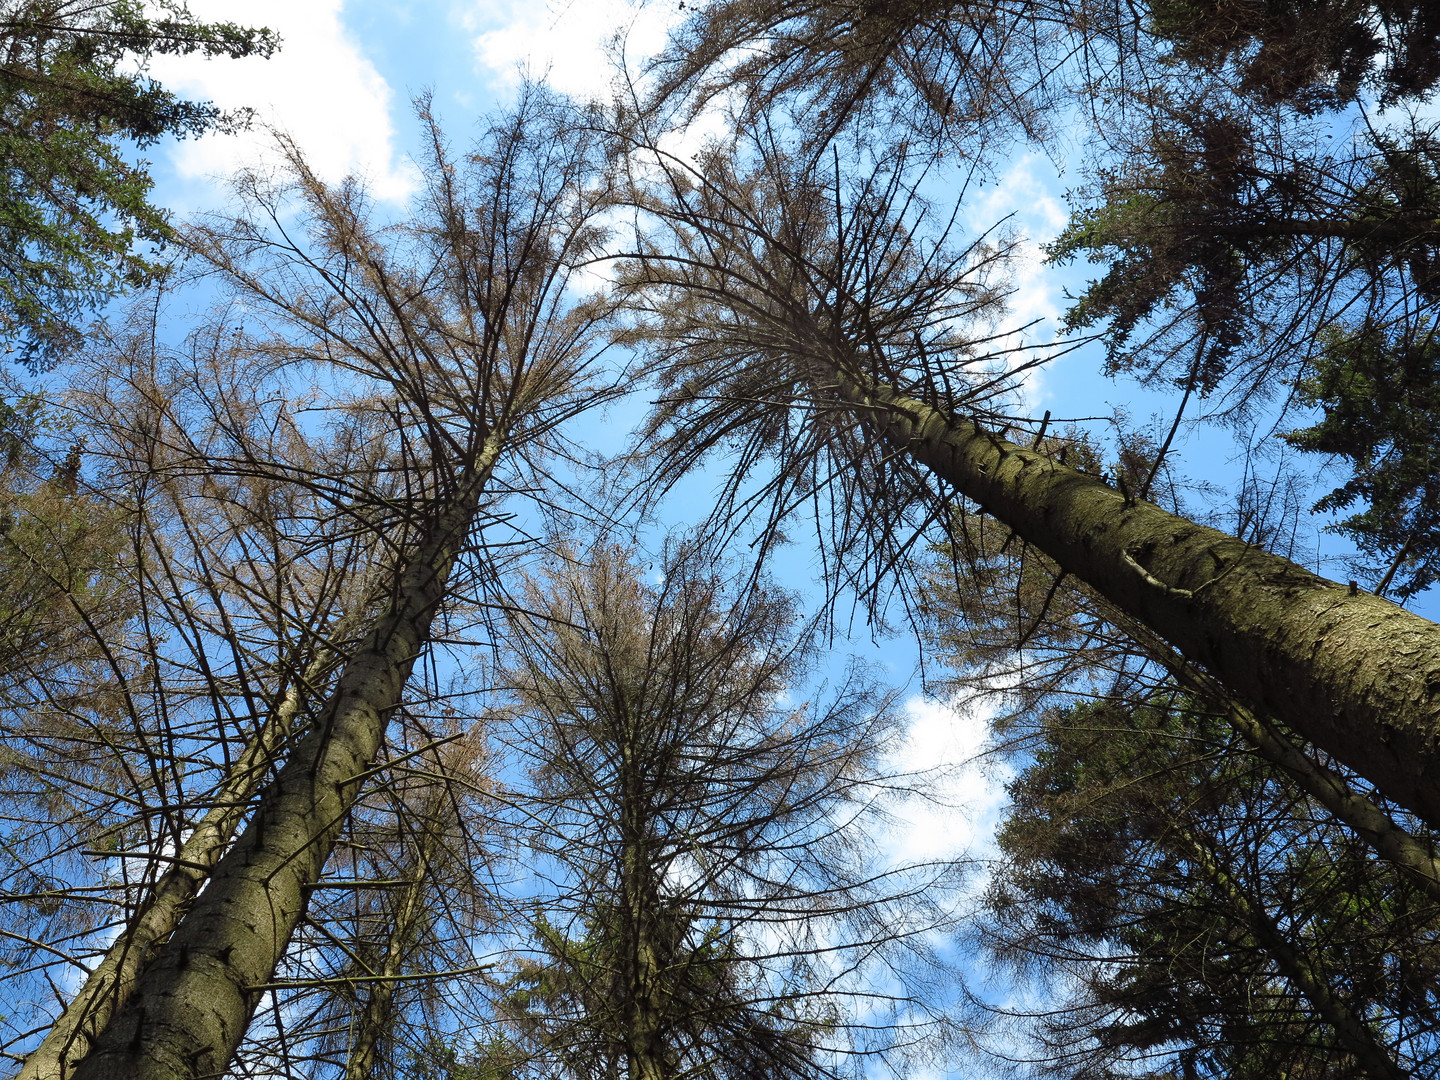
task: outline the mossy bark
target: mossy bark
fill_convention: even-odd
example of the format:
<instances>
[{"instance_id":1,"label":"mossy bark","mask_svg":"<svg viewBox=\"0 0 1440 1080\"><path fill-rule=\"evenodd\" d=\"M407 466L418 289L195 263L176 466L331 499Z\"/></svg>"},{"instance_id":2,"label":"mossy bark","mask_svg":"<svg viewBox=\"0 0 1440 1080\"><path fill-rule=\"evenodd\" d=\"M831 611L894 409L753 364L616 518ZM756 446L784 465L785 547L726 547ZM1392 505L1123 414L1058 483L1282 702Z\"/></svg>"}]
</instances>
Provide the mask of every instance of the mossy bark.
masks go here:
<instances>
[{"instance_id":1,"label":"mossy bark","mask_svg":"<svg viewBox=\"0 0 1440 1080\"><path fill-rule=\"evenodd\" d=\"M1440 829L1440 626L1383 599L1325 579L1284 558L1130 496L1104 482L872 380L848 375L839 363L826 366L821 379L879 438L907 453L1128 615L1154 631L1260 715L1271 715L1369 780L1384 794Z\"/></svg>"},{"instance_id":2,"label":"mossy bark","mask_svg":"<svg viewBox=\"0 0 1440 1080\"><path fill-rule=\"evenodd\" d=\"M425 644L459 550L467 536L500 449L500 435L492 434L455 500L433 520L428 533L396 571L391 601L369 635L356 647L312 727L258 803L254 815L168 943L142 974L126 1007L116 1015L74 1074L75 1080L170 1080L224 1075L307 904L309 887L317 880L382 743L389 718Z\"/></svg>"}]
</instances>

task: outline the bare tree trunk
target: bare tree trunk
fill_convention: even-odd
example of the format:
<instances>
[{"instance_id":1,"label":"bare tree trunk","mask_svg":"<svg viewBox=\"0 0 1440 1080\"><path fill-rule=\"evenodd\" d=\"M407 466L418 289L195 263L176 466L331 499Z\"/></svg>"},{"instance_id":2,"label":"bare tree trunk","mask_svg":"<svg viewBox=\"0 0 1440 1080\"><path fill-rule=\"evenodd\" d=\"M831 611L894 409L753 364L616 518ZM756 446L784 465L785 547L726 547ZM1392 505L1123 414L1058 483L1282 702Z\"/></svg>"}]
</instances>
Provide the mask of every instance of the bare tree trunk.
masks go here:
<instances>
[{"instance_id":1,"label":"bare tree trunk","mask_svg":"<svg viewBox=\"0 0 1440 1080\"><path fill-rule=\"evenodd\" d=\"M623 1024L628 1080L666 1080L665 1057L662 1039L660 961L655 941L657 906L656 885L647 850L642 767L633 732L630 746L624 747L622 827L626 833L622 846L622 897L624 925L622 932L626 981Z\"/></svg>"},{"instance_id":2,"label":"bare tree trunk","mask_svg":"<svg viewBox=\"0 0 1440 1080\"><path fill-rule=\"evenodd\" d=\"M107 951L38 1047L27 1057L15 1080L65 1080L89 1051L93 1041L126 1002L140 972L153 950L173 933L187 907L227 847L278 750L288 736L304 704L308 687L322 676L329 654L316 659L286 694L242 752L215 796L215 805L196 826L160 876L137 916Z\"/></svg>"},{"instance_id":3,"label":"bare tree trunk","mask_svg":"<svg viewBox=\"0 0 1440 1080\"><path fill-rule=\"evenodd\" d=\"M850 364L830 358L817 378L885 442L908 454L1099 593L1103 598L1162 637L1260 715L1273 716L1369 780L1380 790L1436 828L1440 822L1440 627L1390 602L1322 578L1297 564L1116 490L1103 482L872 380L849 374Z\"/></svg>"},{"instance_id":4,"label":"bare tree trunk","mask_svg":"<svg viewBox=\"0 0 1440 1080\"><path fill-rule=\"evenodd\" d=\"M309 886L317 880L381 746L389 718L424 647L458 553L467 536L501 448L501 435L492 432L453 502L436 516L412 555L396 568L393 597L372 631L350 657L313 727L261 798L251 822L214 871L210 882L169 941L141 976L126 1007L118 1012L74 1074L76 1080L171 1080L223 1075L306 907Z\"/></svg>"}]
</instances>

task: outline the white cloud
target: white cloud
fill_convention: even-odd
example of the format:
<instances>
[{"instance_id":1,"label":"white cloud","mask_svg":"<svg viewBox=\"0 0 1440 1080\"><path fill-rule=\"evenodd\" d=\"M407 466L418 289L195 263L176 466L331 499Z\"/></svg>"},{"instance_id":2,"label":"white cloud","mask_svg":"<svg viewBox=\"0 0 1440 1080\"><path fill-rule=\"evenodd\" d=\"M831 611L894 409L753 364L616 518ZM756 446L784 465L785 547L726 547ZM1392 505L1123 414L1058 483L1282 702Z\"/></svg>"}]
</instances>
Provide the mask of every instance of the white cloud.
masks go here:
<instances>
[{"instance_id":1,"label":"white cloud","mask_svg":"<svg viewBox=\"0 0 1440 1080\"><path fill-rule=\"evenodd\" d=\"M615 74L606 48L619 32L624 35L627 60L657 53L680 12L677 4L664 2L645 3L628 0L546 0L542 3L504 0L475 5L462 21L473 34L476 58L501 84L514 85L523 72L533 78L545 78L556 90L578 97L602 97L611 85Z\"/></svg>"},{"instance_id":2,"label":"white cloud","mask_svg":"<svg viewBox=\"0 0 1440 1080\"><path fill-rule=\"evenodd\" d=\"M1007 309L996 329L1030 326L1023 334L1012 334L994 343L996 347L1016 349L1052 342L1059 325L1061 289L1058 270L1045 262L1044 246L1058 236L1068 220L1068 210L1056 194L1060 180L1052 162L1043 157L1028 153L1015 162L1004 176L971 203L968 209L969 226L977 234L1006 219L1007 228L1021 239L1011 263L1013 289ZM1033 411L1043 396L1043 369L1030 369L1020 386L1021 406ZM1012 352L1008 361L1012 366L1030 358L1026 352Z\"/></svg>"},{"instance_id":3,"label":"white cloud","mask_svg":"<svg viewBox=\"0 0 1440 1080\"><path fill-rule=\"evenodd\" d=\"M994 703L982 697L958 699L949 704L916 695L904 703L909 722L908 737L891 761L897 772L933 776L930 797L911 796L891 811L896 822L887 840L895 865L965 856L984 858L993 846L993 831L1007 799L1004 788L1013 771L1002 763L980 757L986 745Z\"/></svg>"},{"instance_id":4,"label":"white cloud","mask_svg":"<svg viewBox=\"0 0 1440 1080\"><path fill-rule=\"evenodd\" d=\"M335 181L350 173L366 178L375 197L398 202L415 189L413 166L396 156L390 111L393 97L390 87L345 28L341 15L343 0L250 0L242 5L231 0L191 0L190 9L200 19L226 19L252 26L267 26L283 37L281 50L270 59L208 60L198 57L157 56L150 66L153 74L169 88L196 99L209 100L224 108L253 107L260 122L290 133L323 180ZM251 131L229 136L213 134L179 144L174 151L176 170L187 180L226 174L274 154L268 134L258 125Z\"/></svg>"}]
</instances>

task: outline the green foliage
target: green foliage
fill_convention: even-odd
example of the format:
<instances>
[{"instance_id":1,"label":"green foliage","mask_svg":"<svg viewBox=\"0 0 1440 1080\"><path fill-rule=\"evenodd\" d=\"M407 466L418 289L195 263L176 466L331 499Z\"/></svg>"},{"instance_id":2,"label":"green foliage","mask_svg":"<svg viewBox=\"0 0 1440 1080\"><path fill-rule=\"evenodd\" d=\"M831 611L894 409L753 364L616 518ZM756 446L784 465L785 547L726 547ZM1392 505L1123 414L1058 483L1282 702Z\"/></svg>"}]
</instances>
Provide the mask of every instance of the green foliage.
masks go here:
<instances>
[{"instance_id":1,"label":"green foliage","mask_svg":"<svg viewBox=\"0 0 1440 1080\"><path fill-rule=\"evenodd\" d=\"M1295 216L1297 203L1315 184L1302 164L1287 161L1277 169L1257 149L1255 132L1244 114L1220 109L1208 100L1164 111L1133 162L1099 174L1096 204L1076 207L1068 226L1047 249L1051 262L1064 263L1080 257L1108 268L1099 280L1092 282L1064 316L1069 331L1105 322L1111 372L1129 366L1133 359L1125 353L1138 327L1147 320L1167 318L1188 299L1193 305L1191 320L1200 335L1202 353L1187 375L1202 393L1215 389L1229 367L1231 355L1246 339L1255 308L1247 294L1253 268L1283 256L1291 241L1274 233L1269 224Z\"/></svg>"},{"instance_id":2,"label":"green foliage","mask_svg":"<svg viewBox=\"0 0 1440 1080\"><path fill-rule=\"evenodd\" d=\"M576 933L568 933L537 908L530 923L537 954L523 962L509 981L498 1008L514 1027L565 1067L566 1075L581 1077L623 1077L626 1073L626 1051L633 1019L626 1008L633 976L626 953L633 939L620 906L597 899ZM742 1061L757 1076L777 1068L771 1058L787 1039L799 1037L776 1008L768 1010L745 1004L741 991L750 968L739 947L737 934L716 920L701 924L673 906L656 914L647 937L657 948L665 998L664 1041L673 1051L692 1043L709 1044L710 1063L690 1068L696 1074L713 1078L731 1076ZM746 1045L768 1041L765 1047Z\"/></svg>"},{"instance_id":3,"label":"green foliage","mask_svg":"<svg viewBox=\"0 0 1440 1080\"><path fill-rule=\"evenodd\" d=\"M148 200L152 182L144 163L132 160L130 146L146 147L167 136L188 137L212 129L231 130L248 118L174 96L145 74L145 62L154 55L198 53L207 56L269 56L278 40L267 30L196 21L181 0L146 4L133 0L5 0L0 5L0 205L0 330L25 362L40 367L55 360L78 341L77 320L89 309L121 291L160 279L164 266L140 247L162 244L171 233L166 213Z\"/></svg>"},{"instance_id":4,"label":"green foliage","mask_svg":"<svg viewBox=\"0 0 1440 1080\"><path fill-rule=\"evenodd\" d=\"M1090 182L1077 192L1069 226L1049 249L1053 262L1083 259L1105 268L1080 294L1065 317L1068 329L1101 328L1112 372L1134 367L1207 395L1231 379L1226 407L1242 410L1303 370L1321 330L1337 321L1431 318L1440 294L1440 148L1434 127L1414 113L1440 82L1440 6L1409 0L1149 0L1144 32L1118 54L1134 79L1098 87L1091 106L1103 152Z\"/></svg>"},{"instance_id":5,"label":"green foliage","mask_svg":"<svg viewBox=\"0 0 1440 1080\"><path fill-rule=\"evenodd\" d=\"M1004 860L986 899L992 919L985 927L991 949L1020 966L1040 963L1059 996L1053 1013L1037 1018L1038 1033L1055 1069L1073 1077L1141 1076L1338 1078L1369 1075L1345 1037L1326 1019L1313 986L1301 987L1298 970L1358 1018L1365 1037L1404 1066L1433 1067L1437 1055L1435 979L1440 972L1440 921L1432 903L1372 858L1370 852L1236 744L1224 720L1179 693L1161 690L1142 700L1115 699L1049 713L1043 718L1032 762L1008 787L1014 804L998 836Z\"/></svg>"},{"instance_id":6,"label":"green foliage","mask_svg":"<svg viewBox=\"0 0 1440 1080\"><path fill-rule=\"evenodd\" d=\"M434 1038L425 1047L409 1054L405 1075L412 1080L518 1080L525 1060L523 1053L511 1042L501 1035L479 1044L462 1054L454 1043Z\"/></svg>"},{"instance_id":7,"label":"green foliage","mask_svg":"<svg viewBox=\"0 0 1440 1080\"><path fill-rule=\"evenodd\" d=\"M1440 298L1440 235L1436 235L1440 217L1440 127L1416 123L1398 133L1375 132L1371 138L1373 150L1365 173L1358 180L1348 212L1356 228L1348 248L1350 256L1370 274L1380 274L1388 265L1404 271L1423 300L1432 303Z\"/></svg>"},{"instance_id":8,"label":"green foliage","mask_svg":"<svg viewBox=\"0 0 1440 1080\"><path fill-rule=\"evenodd\" d=\"M1090 199L1078 201L1067 228L1047 249L1052 263L1083 259L1107 269L1078 296L1064 318L1068 331L1103 325L1111 372L1135 366L1138 360L1173 364L1175 381L1209 393L1243 360L1266 359L1292 370L1309 358L1316 332L1359 309L1382 319L1428 317L1440 295L1440 141L1433 125L1364 133L1348 144L1347 157L1293 152L1293 144L1316 146L1316 133L1294 125L1282 130L1241 108L1228 109L1203 96L1185 107L1164 110L1125 164L1100 171Z\"/></svg>"},{"instance_id":9,"label":"green foliage","mask_svg":"<svg viewBox=\"0 0 1440 1080\"><path fill-rule=\"evenodd\" d=\"M89 632L77 610L109 609L123 588L119 554L126 538L118 514L79 491L80 443L71 444L62 458L52 465L37 448L38 440L65 436L40 395L26 394L8 402L0 401L0 702L9 678L63 661L66 648L82 654Z\"/></svg>"},{"instance_id":10,"label":"green foliage","mask_svg":"<svg viewBox=\"0 0 1440 1080\"><path fill-rule=\"evenodd\" d=\"M1328 331L1312 371L1296 384L1302 403L1323 409L1323 418L1314 425L1288 433L1284 439L1302 450L1338 456L1351 470L1351 478L1315 504L1318 512L1345 510L1362 501L1365 508L1328 528L1351 538L1366 555L1383 560L1373 573L1380 579L1377 588L1407 599L1440 580L1440 341L1431 325L1414 332L1365 326L1351 331Z\"/></svg>"}]
</instances>

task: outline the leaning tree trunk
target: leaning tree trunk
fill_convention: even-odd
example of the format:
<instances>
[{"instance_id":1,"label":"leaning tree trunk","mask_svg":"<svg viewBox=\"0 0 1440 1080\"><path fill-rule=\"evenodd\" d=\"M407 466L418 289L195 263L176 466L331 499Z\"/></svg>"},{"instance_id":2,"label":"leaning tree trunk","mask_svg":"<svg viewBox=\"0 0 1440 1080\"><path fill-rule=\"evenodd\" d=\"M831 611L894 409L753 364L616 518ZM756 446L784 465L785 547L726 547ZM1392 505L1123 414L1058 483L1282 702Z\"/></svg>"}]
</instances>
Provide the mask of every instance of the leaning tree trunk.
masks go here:
<instances>
[{"instance_id":1,"label":"leaning tree trunk","mask_svg":"<svg viewBox=\"0 0 1440 1080\"><path fill-rule=\"evenodd\" d=\"M1258 718L1236 702L1226 702L1223 708L1229 722L1261 755L1286 772L1297 784L1391 864L1401 870L1409 881L1436 901L1440 903L1440 863L1431 844L1400 826L1376 803L1352 790L1341 775L1317 762L1297 747L1272 725Z\"/></svg>"},{"instance_id":2,"label":"leaning tree trunk","mask_svg":"<svg viewBox=\"0 0 1440 1080\"><path fill-rule=\"evenodd\" d=\"M1296 784L1432 899L1440 903L1440 862L1433 842L1404 828L1381 805L1355 790L1346 778L1291 741L1270 719L1256 716L1209 676L1184 660L1167 645L1130 620L1113 614L1109 616L1124 632L1144 644L1146 652L1162 663L1181 687L1194 694L1209 708L1216 710L1257 753L1289 776Z\"/></svg>"},{"instance_id":3,"label":"leaning tree trunk","mask_svg":"<svg viewBox=\"0 0 1440 1080\"><path fill-rule=\"evenodd\" d=\"M128 999L140 972L153 950L175 930L189 904L225 850L303 706L307 688L320 678L331 660L327 651L315 659L272 711L245 748L214 795L214 806L197 824L158 879L135 918L110 947L37 1048L25 1060L14 1080L65 1080L88 1053L94 1040Z\"/></svg>"},{"instance_id":4,"label":"leaning tree trunk","mask_svg":"<svg viewBox=\"0 0 1440 1080\"><path fill-rule=\"evenodd\" d=\"M175 933L142 974L125 1008L118 1012L74 1074L75 1080L169 1080L224 1075L307 904L309 887L316 882L383 742L388 720L426 643L458 552L468 534L500 450L500 435L492 432L454 501L437 515L411 555L397 567L390 604L352 654L310 730L262 797L247 828L221 861Z\"/></svg>"},{"instance_id":5,"label":"leaning tree trunk","mask_svg":"<svg viewBox=\"0 0 1440 1080\"><path fill-rule=\"evenodd\" d=\"M1440 823L1440 626L1385 600L1318 576L1295 563L1163 509L1038 452L1015 445L980 427L854 372L854 364L827 349L814 364L816 388L836 396L883 441L912 457L1121 610L1162 637L1261 715L1273 716L1342 762L1435 828Z\"/></svg>"}]
</instances>

